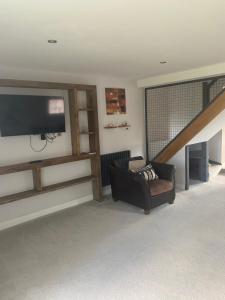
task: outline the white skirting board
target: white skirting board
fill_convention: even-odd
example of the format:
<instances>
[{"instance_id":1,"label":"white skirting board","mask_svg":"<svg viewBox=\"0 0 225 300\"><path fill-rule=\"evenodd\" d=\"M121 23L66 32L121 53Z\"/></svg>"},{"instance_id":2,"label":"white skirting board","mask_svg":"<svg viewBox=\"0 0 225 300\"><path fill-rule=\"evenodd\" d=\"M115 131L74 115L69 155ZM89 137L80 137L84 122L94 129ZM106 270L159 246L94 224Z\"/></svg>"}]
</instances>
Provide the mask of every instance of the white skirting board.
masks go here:
<instances>
[{"instance_id":1,"label":"white skirting board","mask_svg":"<svg viewBox=\"0 0 225 300\"><path fill-rule=\"evenodd\" d=\"M72 201L55 206L45 209L26 215L7 221L0 223L0 231L17 225L36 219L40 217L48 215L65 209L68 208L82 204L89 201L93 200L93 195L91 194L86 196L85 196ZM103 189L103 196L105 196L111 194L111 188L112 187L108 186L104 188Z\"/></svg>"},{"instance_id":2,"label":"white skirting board","mask_svg":"<svg viewBox=\"0 0 225 300\"><path fill-rule=\"evenodd\" d=\"M92 200L93 199L93 195L91 194L81 198L71 201L55 206L45 209L26 215L7 221L0 223L0 231L17 225L30 221L34 219L54 213L65 209L68 208L79 205Z\"/></svg>"}]
</instances>

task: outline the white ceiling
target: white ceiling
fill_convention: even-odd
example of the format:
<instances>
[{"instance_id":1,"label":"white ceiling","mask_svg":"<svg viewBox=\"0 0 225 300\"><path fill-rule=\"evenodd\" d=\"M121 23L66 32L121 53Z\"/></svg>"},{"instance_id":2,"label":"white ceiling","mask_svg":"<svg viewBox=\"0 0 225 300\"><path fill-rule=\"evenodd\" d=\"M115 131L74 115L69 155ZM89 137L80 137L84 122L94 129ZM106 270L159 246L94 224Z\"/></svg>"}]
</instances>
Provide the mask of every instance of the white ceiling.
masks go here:
<instances>
[{"instance_id":1,"label":"white ceiling","mask_svg":"<svg viewBox=\"0 0 225 300\"><path fill-rule=\"evenodd\" d=\"M127 77L135 79L208 65L225 61L225 40L224 36L225 20L225 0L111 0L0 0L0 65L27 68L80 73L96 73ZM47 39L55 39L59 41L57 45L47 43ZM164 60L168 60L168 64L164 65L158 63Z\"/></svg>"}]
</instances>

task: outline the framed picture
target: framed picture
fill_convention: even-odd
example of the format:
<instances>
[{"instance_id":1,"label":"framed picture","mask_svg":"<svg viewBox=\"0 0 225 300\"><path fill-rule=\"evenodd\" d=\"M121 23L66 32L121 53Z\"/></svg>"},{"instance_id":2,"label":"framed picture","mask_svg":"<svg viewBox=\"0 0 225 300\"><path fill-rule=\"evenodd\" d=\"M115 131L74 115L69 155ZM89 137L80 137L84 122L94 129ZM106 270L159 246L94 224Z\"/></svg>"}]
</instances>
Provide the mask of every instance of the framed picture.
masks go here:
<instances>
[{"instance_id":1,"label":"framed picture","mask_svg":"<svg viewBox=\"0 0 225 300\"><path fill-rule=\"evenodd\" d=\"M125 89L121 88L105 88L106 104L106 109L107 115L120 114L126 114L126 100Z\"/></svg>"}]
</instances>

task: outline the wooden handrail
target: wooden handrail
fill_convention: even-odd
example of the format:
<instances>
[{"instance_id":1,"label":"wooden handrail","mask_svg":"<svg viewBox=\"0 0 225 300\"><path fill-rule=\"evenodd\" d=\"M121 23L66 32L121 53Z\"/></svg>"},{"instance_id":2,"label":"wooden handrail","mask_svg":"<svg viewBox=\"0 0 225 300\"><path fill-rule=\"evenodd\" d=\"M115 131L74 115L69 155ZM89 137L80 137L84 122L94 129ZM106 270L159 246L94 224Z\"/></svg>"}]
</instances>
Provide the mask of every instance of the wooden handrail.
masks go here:
<instances>
[{"instance_id":1,"label":"wooden handrail","mask_svg":"<svg viewBox=\"0 0 225 300\"><path fill-rule=\"evenodd\" d=\"M192 139L206 126L218 115L225 109L225 91L223 90L211 103L192 120L174 139L155 157L152 161L165 163L177 153L181 149Z\"/></svg>"}]
</instances>

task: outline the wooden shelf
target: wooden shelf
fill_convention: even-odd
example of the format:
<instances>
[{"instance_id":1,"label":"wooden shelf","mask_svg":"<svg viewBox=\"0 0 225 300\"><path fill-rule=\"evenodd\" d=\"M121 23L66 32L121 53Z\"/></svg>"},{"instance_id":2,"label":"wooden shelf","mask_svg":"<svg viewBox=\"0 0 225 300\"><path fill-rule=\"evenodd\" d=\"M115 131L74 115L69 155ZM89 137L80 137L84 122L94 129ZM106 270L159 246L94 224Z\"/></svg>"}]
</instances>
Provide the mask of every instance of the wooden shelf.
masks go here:
<instances>
[{"instance_id":1,"label":"wooden shelf","mask_svg":"<svg viewBox=\"0 0 225 300\"><path fill-rule=\"evenodd\" d=\"M130 125L120 125L116 127L120 128L128 128L132 126Z\"/></svg>"},{"instance_id":2,"label":"wooden shelf","mask_svg":"<svg viewBox=\"0 0 225 300\"><path fill-rule=\"evenodd\" d=\"M94 109L92 108L79 108L78 111L94 111Z\"/></svg>"},{"instance_id":3,"label":"wooden shelf","mask_svg":"<svg viewBox=\"0 0 225 300\"><path fill-rule=\"evenodd\" d=\"M92 135L96 133L93 131L81 131L80 134L83 135Z\"/></svg>"},{"instance_id":4,"label":"wooden shelf","mask_svg":"<svg viewBox=\"0 0 225 300\"><path fill-rule=\"evenodd\" d=\"M119 126L105 126L104 129L114 129L118 127Z\"/></svg>"},{"instance_id":5,"label":"wooden shelf","mask_svg":"<svg viewBox=\"0 0 225 300\"><path fill-rule=\"evenodd\" d=\"M34 189L9 195L0 197L0 205L13 202L22 199L27 198L41 194L49 192L68 187L74 185L83 183L88 182L95 179L95 176L90 175L90 176L81 177L79 178L66 181L50 185L42 187L42 189L40 190L36 190Z\"/></svg>"},{"instance_id":6,"label":"wooden shelf","mask_svg":"<svg viewBox=\"0 0 225 300\"><path fill-rule=\"evenodd\" d=\"M43 160L35 162L28 162L3 166L0 167L0 175L24 171L28 170L32 170L36 168L40 168L47 167L55 165L63 164L76 161L88 159L96 154L83 153L78 156L73 156L73 155L58 157Z\"/></svg>"},{"instance_id":7,"label":"wooden shelf","mask_svg":"<svg viewBox=\"0 0 225 300\"><path fill-rule=\"evenodd\" d=\"M95 157L96 156L96 152L89 153L85 152L83 152L80 154L84 156L88 155L90 157L88 158Z\"/></svg>"}]
</instances>

